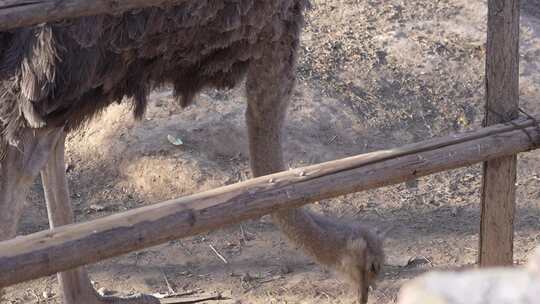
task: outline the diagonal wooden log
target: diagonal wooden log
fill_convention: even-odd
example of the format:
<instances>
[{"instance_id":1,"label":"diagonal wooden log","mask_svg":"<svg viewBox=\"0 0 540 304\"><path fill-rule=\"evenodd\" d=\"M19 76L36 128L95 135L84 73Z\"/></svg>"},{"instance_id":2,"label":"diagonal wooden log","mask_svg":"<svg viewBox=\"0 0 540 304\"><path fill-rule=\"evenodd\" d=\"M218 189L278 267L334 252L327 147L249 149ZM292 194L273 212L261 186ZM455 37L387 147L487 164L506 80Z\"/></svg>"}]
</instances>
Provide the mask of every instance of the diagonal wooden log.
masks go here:
<instances>
[{"instance_id":1,"label":"diagonal wooden log","mask_svg":"<svg viewBox=\"0 0 540 304\"><path fill-rule=\"evenodd\" d=\"M186 0L0 0L0 31L38 24L66 19L99 14L118 14L130 10L154 6L166 6L179 3Z\"/></svg>"},{"instance_id":2,"label":"diagonal wooden log","mask_svg":"<svg viewBox=\"0 0 540 304\"><path fill-rule=\"evenodd\" d=\"M532 120L519 119L510 124L499 124L473 132L449 136L393 149L365 154L282 172L231 185L82 223L69 225L20 237L0 243L0 287L56 273L169 241L213 230L280 210L299 206L319 200L402 182L408 179L478 163L483 161L530 150L540 147L540 130Z\"/></svg>"}]
</instances>

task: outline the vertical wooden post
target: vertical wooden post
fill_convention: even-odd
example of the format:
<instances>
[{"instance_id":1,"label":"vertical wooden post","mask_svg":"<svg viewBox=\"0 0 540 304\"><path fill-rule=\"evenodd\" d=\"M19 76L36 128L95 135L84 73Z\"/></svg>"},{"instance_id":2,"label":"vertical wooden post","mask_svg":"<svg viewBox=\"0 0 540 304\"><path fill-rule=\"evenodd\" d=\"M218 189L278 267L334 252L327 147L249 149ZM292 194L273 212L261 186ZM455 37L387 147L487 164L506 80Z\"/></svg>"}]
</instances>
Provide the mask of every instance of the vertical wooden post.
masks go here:
<instances>
[{"instance_id":1,"label":"vertical wooden post","mask_svg":"<svg viewBox=\"0 0 540 304\"><path fill-rule=\"evenodd\" d=\"M485 126L508 121L518 116L519 85L519 0L488 0L488 24L486 62L486 107ZM516 155L485 162L483 168L483 183L481 205L480 254L480 265L484 267L489 266L512 265L513 261L513 227L515 203Z\"/></svg>"}]
</instances>

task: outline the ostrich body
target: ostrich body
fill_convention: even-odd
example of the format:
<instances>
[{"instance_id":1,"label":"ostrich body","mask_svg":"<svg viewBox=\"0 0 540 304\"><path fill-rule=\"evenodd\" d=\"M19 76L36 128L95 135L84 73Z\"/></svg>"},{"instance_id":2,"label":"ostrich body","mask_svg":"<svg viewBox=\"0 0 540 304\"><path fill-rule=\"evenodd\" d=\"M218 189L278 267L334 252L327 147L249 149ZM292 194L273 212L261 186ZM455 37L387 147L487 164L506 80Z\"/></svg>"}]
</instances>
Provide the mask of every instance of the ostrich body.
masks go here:
<instances>
[{"instance_id":1,"label":"ostrich body","mask_svg":"<svg viewBox=\"0 0 540 304\"><path fill-rule=\"evenodd\" d=\"M113 102L132 102L136 118L144 114L149 92L154 88L171 84L181 105L186 106L191 103L195 94L204 88L231 88L246 76L246 92L248 103L246 113L249 141L250 163L254 177L284 170L281 143L281 131L289 98L294 87L296 54L304 11L308 0L285 0L267 1L245 0L188 0L172 7L142 9L115 16L101 15L52 23L0 33L0 171L0 240L14 237L26 192L37 175L41 173L51 228L74 222L64 168L64 142L66 133L82 125ZM351 224L339 223L301 209L294 209L273 214L274 221L291 241L322 264L345 274L360 292L362 302L367 301L367 289L380 269L383 258L381 239L369 229ZM158 303L154 297L143 295L127 298L104 297L95 294L84 268L58 274L65 303Z\"/></svg>"}]
</instances>

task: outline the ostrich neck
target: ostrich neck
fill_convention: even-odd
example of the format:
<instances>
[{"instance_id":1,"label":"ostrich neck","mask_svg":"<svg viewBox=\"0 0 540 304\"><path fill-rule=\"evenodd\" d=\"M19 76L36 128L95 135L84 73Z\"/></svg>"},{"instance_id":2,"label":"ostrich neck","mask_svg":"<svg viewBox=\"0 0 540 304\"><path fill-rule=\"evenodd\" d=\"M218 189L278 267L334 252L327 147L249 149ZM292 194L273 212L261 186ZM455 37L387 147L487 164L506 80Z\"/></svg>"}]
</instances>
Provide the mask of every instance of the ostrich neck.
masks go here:
<instances>
[{"instance_id":1,"label":"ostrich neck","mask_svg":"<svg viewBox=\"0 0 540 304\"><path fill-rule=\"evenodd\" d=\"M336 254L341 246L342 241L338 235L336 235L334 227L327 227L319 216L314 214L303 208L297 208L278 212L273 215L273 219L290 241L302 249L321 263L327 266L333 266L337 262L337 258Z\"/></svg>"}]
</instances>

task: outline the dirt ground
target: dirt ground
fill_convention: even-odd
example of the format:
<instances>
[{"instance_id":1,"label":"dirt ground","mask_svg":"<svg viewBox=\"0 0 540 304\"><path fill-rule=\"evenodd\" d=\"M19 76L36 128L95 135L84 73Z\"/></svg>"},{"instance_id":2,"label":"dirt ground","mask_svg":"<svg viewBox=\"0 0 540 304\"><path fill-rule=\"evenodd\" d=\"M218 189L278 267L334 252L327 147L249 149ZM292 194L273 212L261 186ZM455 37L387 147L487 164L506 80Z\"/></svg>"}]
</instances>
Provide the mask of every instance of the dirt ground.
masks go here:
<instances>
[{"instance_id":1,"label":"dirt ground","mask_svg":"<svg viewBox=\"0 0 540 304\"><path fill-rule=\"evenodd\" d=\"M313 9L308 13L298 69L299 80L289 111L286 129L285 155L291 168L391 147L479 127L483 118L485 34L487 9L485 0L364 0L313 0ZM167 89L152 94L153 103L144 121L135 122L128 108L116 105L86 128L70 135L68 146L68 176L78 222L244 180L250 177L243 114L245 105L241 87L229 92L208 91L200 95L195 105L183 110L175 104ZM352 295L340 279L319 267L288 244L267 216L208 234L173 242L88 266L96 286L126 294L133 292L164 293L170 290L192 293L191 297L219 293L232 299L211 303L353 303ZM480 165L434 175L411 182L325 201L309 206L318 212L350 217L380 227L393 227L385 246L388 257L378 288L371 294L370 303L394 303L400 286L425 271L469 267L476 263L478 246ZM540 240L540 152L519 155L515 263L523 263ZM540 7L538 0L522 0L521 51L521 106L530 113L540 113ZM6 303L60 303L56 277L52 276L8 288ZM40 184L36 181L19 232L26 234L47 228L46 213ZM184 145L174 146L167 139L168 134L181 139ZM212 250L211 245L229 262L225 264ZM410 258L417 258L418 263L407 263Z\"/></svg>"}]
</instances>

